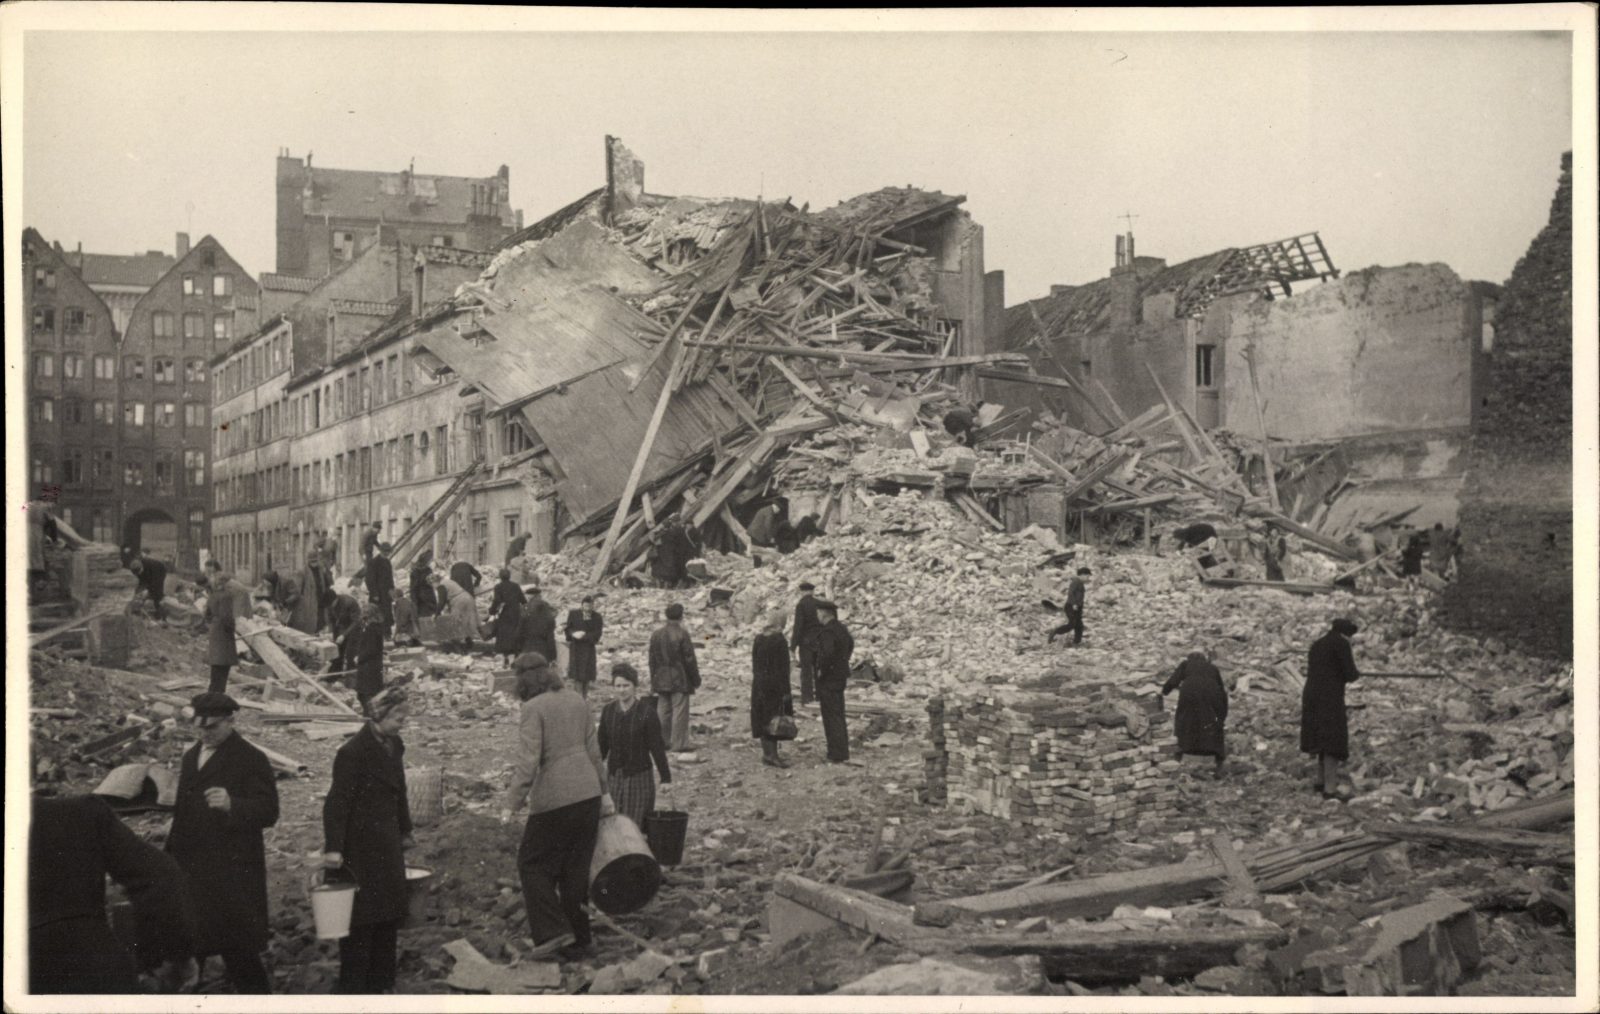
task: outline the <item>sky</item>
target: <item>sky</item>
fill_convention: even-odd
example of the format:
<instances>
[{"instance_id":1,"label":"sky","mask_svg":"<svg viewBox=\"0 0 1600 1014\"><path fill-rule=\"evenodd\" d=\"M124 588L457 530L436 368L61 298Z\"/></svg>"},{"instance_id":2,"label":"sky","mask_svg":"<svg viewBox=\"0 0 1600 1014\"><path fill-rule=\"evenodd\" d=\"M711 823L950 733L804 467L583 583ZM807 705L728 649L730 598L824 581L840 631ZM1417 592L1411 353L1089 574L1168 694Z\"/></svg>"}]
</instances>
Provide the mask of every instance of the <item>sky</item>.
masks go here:
<instances>
[{"instance_id":1,"label":"sky","mask_svg":"<svg viewBox=\"0 0 1600 1014\"><path fill-rule=\"evenodd\" d=\"M604 183L603 136L618 135L646 164L646 189L663 194L787 197L818 210L865 190L909 184L959 195L984 231L986 268L1005 270L1007 304L1106 275L1129 213L1139 252L1171 261L1317 230L1339 269L1442 260L1464 277L1502 282L1547 217L1562 152L1572 147L1571 37L1559 32L1347 33L676 33L102 32L54 31L24 37L23 224L64 245L107 254L173 249L176 231L215 235L252 274L274 269L274 162L281 147L328 167L483 176L510 165L512 202L531 222Z\"/></svg>"}]
</instances>

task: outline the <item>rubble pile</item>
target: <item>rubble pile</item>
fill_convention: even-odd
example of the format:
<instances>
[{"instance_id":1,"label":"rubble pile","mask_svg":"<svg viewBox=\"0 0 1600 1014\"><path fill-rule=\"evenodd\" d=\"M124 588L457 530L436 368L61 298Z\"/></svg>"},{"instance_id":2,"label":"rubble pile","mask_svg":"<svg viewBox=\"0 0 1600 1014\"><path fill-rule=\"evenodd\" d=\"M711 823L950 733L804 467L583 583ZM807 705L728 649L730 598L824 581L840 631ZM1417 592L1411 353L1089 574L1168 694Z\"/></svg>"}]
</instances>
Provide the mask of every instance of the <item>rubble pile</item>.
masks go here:
<instances>
[{"instance_id":1,"label":"rubble pile","mask_svg":"<svg viewBox=\"0 0 1600 1014\"><path fill-rule=\"evenodd\" d=\"M1176 790L1171 777L1178 768L1170 715L1162 713L1160 697L1150 692L1132 696L1114 685L1091 686L1059 685L1019 700L992 693L935 699L928 706L931 748L926 754L928 801L966 807L1045 832L1064 834L1096 834L1125 829L1153 830L1175 813Z\"/></svg>"}]
</instances>

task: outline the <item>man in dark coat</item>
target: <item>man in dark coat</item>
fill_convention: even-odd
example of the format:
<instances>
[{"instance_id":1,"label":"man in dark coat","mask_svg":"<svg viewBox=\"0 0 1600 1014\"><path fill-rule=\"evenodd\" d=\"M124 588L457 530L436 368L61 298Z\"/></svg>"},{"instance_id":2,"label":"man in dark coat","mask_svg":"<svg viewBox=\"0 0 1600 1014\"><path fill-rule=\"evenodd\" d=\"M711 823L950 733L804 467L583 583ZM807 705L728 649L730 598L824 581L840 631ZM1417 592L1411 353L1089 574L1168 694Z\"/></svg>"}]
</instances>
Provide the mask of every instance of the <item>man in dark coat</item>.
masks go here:
<instances>
[{"instance_id":1,"label":"man in dark coat","mask_svg":"<svg viewBox=\"0 0 1600 1014\"><path fill-rule=\"evenodd\" d=\"M165 619L162 604L164 598L167 570L165 564L149 556L141 555L131 561L129 568L138 579L138 586L135 593L135 601L142 595L149 596L156 619L165 626Z\"/></svg>"},{"instance_id":2,"label":"man in dark coat","mask_svg":"<svg viewBox=\"0 0 1600 1014\"><path fill-rule=\"evenodd\" d=\"M361 606L352 595L337 594L328 610L328 621L331 639L339 650L339 654L329 663L327 673L344 673L352 667L354 654L349 643L349 637L361 620Z\"/></svg>"},{"instance_id":3,"label":"man in dark coat","mask_svg":"<svg viewBox=\"0 0 1600 1014\"><path fill-rule=\"evenodd\" d=\"M790 648L797 656L800 669L801 704L808 704L815 700L815 676L816 670L814 636L821 626L813 596L814 586L811 582L802 582L799 586L801 595L796 604L790 639Z\"/></svg>"},{"instance_id":4,"label":"man in dark coat","mask_svg":"<svg viewBox=\"0 0 1600 1014\"><path fill-rule=\"evenodd\" d=\"M679 517L673 514L658 536L654 548L654 558L652 562L652 574L661 586L667 588L680 588L687 580L687 563L695 556L695 547L689 533Z\"/></svg>"},{"instance_id":5,"label":"man in dark coat","mask_svg":"<svg viewBox=\"0 0 1600 1014\"><path fill-rule=\"evenodd\" d=\"M339 749L334 759L331 785L324 803L324 867L345 869L358 883L348 936L340 940L339 993L367 993L392 992L395 986L398 928L408 909L403 850L411 844L412 826L403 759L405 747L399 735L409 712L404 681L397 681L369 702L369 721Z\"/></svg>"},{"instance_id":6,"label":"man in dark coat","mask_svg":"<svg viewBox=\"0 0 1600 1014\"><path fill-rule=\"evenodd\" d=\"M665 623L653 633L649 641L648 658L652 691L656 694L658 714L663 735L673 752L683 754L689 751L690 698L701 682L693 640L682 624L683 606L673 602L665 610Z\"/></svg>"},{"instance_id":7,"label":"man in dark coat","mask_svg":"<svg viewBox=\"0 0 1600 1014\"><path fill-rule=\"evenodd\" d=\"M584 596L579 609L569 610L564 627L564 637L567 644L569 661L567 677L579 690L582 695L587 698L590 686L596 680L597 668L597 646L603 633L603 616L593 609L594 596Z\"/></svg>"},{"instance_id":8,"label":"man in dark coat","mask_svg":"<svg viewBox=\"0 0 1600 1014\"><path fill-rule=\"evenodd\" d=\"M395 585L392 563L389 558L391 547L389 543L378 543L372 556L367 561L364 578L368 594L368 601L377 606L386 638L393 629L392 597Z\"/></svg>"},{"instance_id":9,"label":"man in dark coat","mask_svg":"<svg viewBox=\"0 0 1600 1014\"><path fill-rule=\"evenodd\" d=\"M354 684L363 712L367 713L370 700L382 690L384 683L383 654L387 635L376 605L370 602L361 606L360 621L347 633L344 648L348 665L356 670Z\"/></svg>"},{"instance_id":10,"label":"man in dark coat","mask_svg":"<svg viewBox=\"0 0 1600 1014\"><path fill-rule=\"evenodd\" d=\"M1078 569L1075 576L1069 584L1064 609L1067 622L1058 626L1051 631L1047 640L1053 642L1054 638L1071 631L1074 636L1072 643L1075 646L1081 643L1084 631L1083 614L1086 595L1086 587L1085 578L1091 576L1091 568L1084 567Z\"/></svg>"},{"instance_id":11,"label":"man in dark coat","mask_svg":"<svg viewBox=\"0 0 1600 1014\"><path fill-rule=\"evenodd\" d=\"M504 561L507 566L515 559L523 555L530 538L531 533L523 532L512 539L508 544Z\"/></svg>"},{"instance_id":12,"label":"man in dark coat","mask_svg":"<svg viewBox=\"0 0 1600 1014\"><path fill-rule=\"evenodd\" d=\"M543 597L539 586L531 586L527 591L527 604L523 611L522 621L518 635L522 653L536 652L552 662L556 657L556 612Z\"/></svg>"},{"instance_id":13,"label":"man in dark coat","mask_svg":"<svg viewBox=\"0 0 1600 1014\"><path fill-rule=\"evenodd\" d=\"M522 652L521 641L527 595L520 586L512 581L509 568L502 568L499 573L499 580L495 586L487 618L494 635L496 652L504 656L507 667L511 666L516 656Z\"/></svg>"},{"instance_id":14,"label":"man in dark coat","mask_svg":"<svg viewBox=\"0 0 1600 1014\"><path fill-rule=\"evenodd\" d=\"M1333 622L1331 630L1313 643L1309 649L1307 675L1302 697L1301 751L1319 756L1319 763L1313 777L1313 788L1327 798L1333 798L1339 763L1348 758L1348 724L1345 703L1345 685L1360 678L1354 660L1350 640L1360 629L1355 623L1343 617Z\"/></svg>"},{"instance_id":15,"label":"man in dark coat","mask_svg":"<svg viewBox=\"0 0 1600 1014\"><path fill-rule=\"evenodd\" d=\"M945 431L955 439L957 443L963 446L972 446L976 441L976 425L973 413L965 408L956 408L946 413L942 421Z\"/></svg>"},{"instance_id":16,"label":"man in dark coat","mask_svg":"<svg viewBox=\"0 0 1600 1014\"><path fill-rule=\"evenodd\" d=\"M1226 687L1217 668L1203 652L1192 652L1177 667L1162 689L1163 697L1177 689L1179 694L1174 724L1179 754L1211 756L1215 759L1215 769L1219 777L1226 755L1224 727L1228 711L1228 697Z\"/></svg>"},{"instance_id":17,"label":"man in dark coat","mask_svg":"<svg viewBox=\"0 0 1600 1014\"><path fill-rule=\"evenodd\" d=\"M288 626L307 634L316 634L326 623L326 608L329 588L320 553L313 549L307 553L305 566L283 590L283 606L287 612L286 622Z\"/></svg>"},{"instance_id":18,"label":"man in dark coat","mask_svg":"<svg viewBox=\"0 0 1600 1014\"><path fill-rule=\"evenodd\" d=\"M207 603L204 616L208 629L207 662L210 668L209 691L220 694L226 691L229 673L238 660L236 641L236 621L239 616L250 617L249 595L237 586L216 560L207 561Z\"/></svg>"},{"instance_id":19,"label":"man in dark coat","mask_svg":"<svg viewBox=\"0 0 1600 1014\"><path fill-rule=\"evenodd\" d=\"M364 567L369 564L378 547L382 524L378 521L373 521L363 533L359 545Z\"/></svg>"},{"instance_id":20,"label":"man in dark coat","mask_svg":"<svg viewBox=\"0 0 1600 1014\"><path fill-rule=\"evenodd\" d=\"M1209 523L1199 522L1175 529L1172 534L1177 549L1185 549L1200 546L1210 539L1216 538L1217 534L1215 527Z\"/></svg>"},{"instance_id":21,"label":"man in dark coat","mask_svg":"<svg viewBox=\"0 0 1600 1014\"><path fill-rule=\"evenodd\" d=\"M263 831L278 822L279 802L272 766L265 755L233 730L233 716L239 705L226 694L209 692L195 697L190 705L200 741L183 754L173 818L165 848L189 876L199 929L198 957L221 954L230 981L238 993L269 993L270 985L260 957L268 942L268 903Z\"/></svg>"},{"instance_id":22,"label":"man in dark coat","mask_svg":"<svg viewBox=\"0 0 1600 1014\"><path fill-rule=\"evenodd\" d=\"M837 606L830 601L817 599L815 605L821 625L814 635L815 656L817 669L816 685L827 748L827 756L830 763L843 763L849 759L848 735L844 705L844 695L850 672L850 661L854 645L853 638L844 624L837 619Z\"/></svg>"},{"instance_id":23,"label":"man in dark coat","mask_svg":"<svg viewBox=\"0 0 1600 1014\"><path fill-rule=\"evenodd\" d=\"M809 513L803 517L795 527L794 533L798 543L802 544L825 533L821 526L820 519L816 513Z\"/></svg>"},{"instance_id":24,"label":"man in dark coat","mask_svg":"<svg viewBox=\"0 0 1600 1014\"><path fill-rule=\"evenodd\" d=\"M175 988L190 975L195 947L195 921L187 881L176 861L130 831L103 800L93 796L50 798L35 796L33 800L27 862L28 890L28 992L36 994L98 994L139 992L138 966L162 963L159 977L167 988ZM121 885L133 906L138 940L138 962L109 928L105 902L107 875Z\"/></svg>"},{"instance_id":25,"label":"man in dark coat","mask_svg":"<svg viewBox=\"0 0 1600 1014\"><path fill-rule=\"evenodd\" d=\"M449 573L450 579L470 594L475 596L479 587L483 580L482 575L474 566L465 560L461 560L452 565Z\"/></svg>"},{"instance_id":26,"label":"man in dark coat","mask_svg":"<svg viewBox=\"0 0 1600 1014\"><path fill-rule=\"evenodd\" d=\"M750 711L752 736L762 742L763 764L783 768L790 765L779 753L778 740L769 735L768 728L773 719L781 715L793 715L790 674L790 655L783 633L784 615L775 611L768 619L765 628L754 640L752 647L752 678Z\"/></svg>"},{"instance_id":27,"label":"man in dark coat","mask_svg":"<svg viewBox=\"0 0 1600 1014\"><path fill-rule=\"evenodd\" d=\"M432 559L432 550L426 550L412 564L410 570L410 593L419 618L432 617L439 613L440 605L432 579L431 563Z\"/></svg>"}]
</instances>

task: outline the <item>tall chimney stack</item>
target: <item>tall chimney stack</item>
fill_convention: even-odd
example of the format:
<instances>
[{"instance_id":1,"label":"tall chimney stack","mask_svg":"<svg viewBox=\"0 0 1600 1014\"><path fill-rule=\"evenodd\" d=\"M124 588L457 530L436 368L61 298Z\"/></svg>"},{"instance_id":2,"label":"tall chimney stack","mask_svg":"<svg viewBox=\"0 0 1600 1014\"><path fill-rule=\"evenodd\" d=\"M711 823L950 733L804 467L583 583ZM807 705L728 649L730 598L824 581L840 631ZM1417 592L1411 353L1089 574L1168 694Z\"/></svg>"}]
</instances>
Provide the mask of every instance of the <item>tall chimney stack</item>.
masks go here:
<instances>
[{"instance_id":1,"label":"tall chimney stack","mask_svg":"<svg viewBox=\"0 0 1600 1014\"><path fill-rule=\"evenodd\" d=\"M414 270L412 302L412 311L414 316L420 316L424 305L424 291L426 272L426 262L422 252L418 249L414 262Z\"/></svg>"},{"instance_id":2,"label":"tall chimney stack","mask_svg":"<svg viewBox=\"0 0 1600 1014\"><path fill-rule=\"evenodd\" d=\"M176 232L176 258L181 260L190 251L190 238L188 232Z\"/></svg>"}]
</instances>

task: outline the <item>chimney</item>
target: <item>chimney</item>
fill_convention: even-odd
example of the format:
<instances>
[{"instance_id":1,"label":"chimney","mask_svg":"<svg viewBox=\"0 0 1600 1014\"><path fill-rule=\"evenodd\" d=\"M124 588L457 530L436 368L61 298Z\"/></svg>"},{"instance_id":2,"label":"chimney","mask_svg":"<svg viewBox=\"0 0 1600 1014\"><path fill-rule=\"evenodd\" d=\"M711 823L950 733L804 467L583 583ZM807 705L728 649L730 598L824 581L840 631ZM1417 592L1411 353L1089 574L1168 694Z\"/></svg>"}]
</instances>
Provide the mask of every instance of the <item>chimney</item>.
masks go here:
<instances>
[{"instance_id":1,"label":"chimney","mask_svg":"<svg viewBox=\"0 0 1600 1014\"><path fill-rule=\"evenodd\" d=\"M421 251L417 251L414 262L414 271L412 301L412 311L414 316L420 316L424 305L424 290L426 275L426 262Z\"/></svg>"},{"instance_id":2,"label":"chimney","mask_svg":"<svg viewBox=\"0 0 1600 1014\"><path fill-rule=\"evenodd\" d=\"M337 356L336 336L337 330L337 317L336 312L330 309L326 317L326 364L332 364Z\"/></svg>"},{"instance_id":3,"label":"chimney","mask_svg":"<svg viewBox=\"0 0 1600 1014\"><path fill-rule=\"evenodd\" d=\"M176 258L181 260L190 251L190 238L188 232L176 232Z\"/></svg>"},{"instance_id":4,"label":"chimney","mask_svg":"<svg viewBox=\"0 0 1600 1014\"><path fill-rule=\"evenodd\" d=\"M1124 266L1128 261L1125 242L1125 238L1122 234L1118 234L1115 239L1115 257L1114 266L1119 267Z\"/></svg>"}]
</instances>

